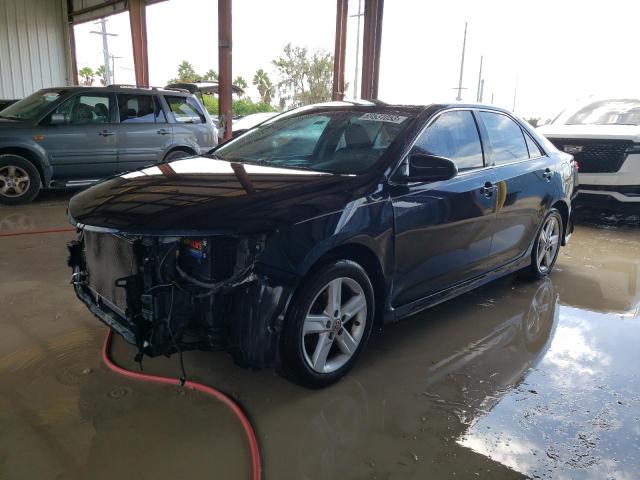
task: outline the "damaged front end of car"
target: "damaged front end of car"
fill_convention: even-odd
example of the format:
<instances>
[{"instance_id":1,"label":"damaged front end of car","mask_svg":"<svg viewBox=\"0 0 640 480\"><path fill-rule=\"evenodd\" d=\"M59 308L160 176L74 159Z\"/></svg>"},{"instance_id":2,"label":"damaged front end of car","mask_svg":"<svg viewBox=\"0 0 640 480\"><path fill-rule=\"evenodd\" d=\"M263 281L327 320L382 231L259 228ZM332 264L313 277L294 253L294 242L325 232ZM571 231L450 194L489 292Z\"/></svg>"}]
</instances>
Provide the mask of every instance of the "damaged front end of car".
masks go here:
<instances>
[{"instance_id":1,"label":"damaged front end of car","mask_svg":"<svg viewBox=\"0 0 640 480\"><path fill-rule=\"evenodd\" d=\"M238 363L256 367L276 366L278 361L279 331L293 286L293 279L279 278L277 282L260 265L258 257L264 246L265 236L239 237L220 235L202 237L178 236L144 236L110 233L81 229L76 240L69 243L69 266L73 269L72 280L76 294L97 317L138 349L137 361L144 356L169 355L187 350L229 350Z\"/></svg>"}]
</instances>

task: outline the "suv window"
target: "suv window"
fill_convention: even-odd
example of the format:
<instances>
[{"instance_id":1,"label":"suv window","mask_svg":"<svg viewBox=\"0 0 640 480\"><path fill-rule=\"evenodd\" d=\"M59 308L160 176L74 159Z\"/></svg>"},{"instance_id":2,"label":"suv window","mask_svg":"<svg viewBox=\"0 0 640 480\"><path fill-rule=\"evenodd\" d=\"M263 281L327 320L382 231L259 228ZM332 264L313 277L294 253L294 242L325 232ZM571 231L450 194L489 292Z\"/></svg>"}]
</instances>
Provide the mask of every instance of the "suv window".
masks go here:
<instances>
[{"instance_id":1,"label":"suv window","mask_svg":"<svg viewBox=\"0 0 640 480\"><path fill-rule=\"evenodd\" d=\"M492 153L491 159L495 165L499 165L527 159L529 158L529 152L525 143L525 138L520 126L507 116L502 114L490 112L482 111L479 114L486 128Z\"/></svg>"},{"instance_id":2,"label":"suv window","mask_svg":"<svg viewBox=\"0 0 640 480\"><path fill-rule=\"evenodd\" d=\"M119 114L121 123L166 123L166 119L162 110L159 105L156 96L150 95L118 94L117 97Z\"/></svg>"},{"instance_id":3,"label":"suv window","mask_svg":"<svg viewBox=\"0 0 640 480\"><path fill-rule=\"evenodd\" d=\"M475 121L470 111L451 111L442 114L423 132L416 142L414 148L422 153L450 158L454 162L460 171L483 167L483 154L479 135Z\"/></svg>"},{"instance_id":4,"label":"suv window","mask_svg":"<svg viewBox=\"0 0 640 480\"><path fill-rule=\"evenodd\" d=\"M57 107L52 113L63 114L66 124L74 125L101 124L110 123L109 95L76 95ZM50 121L51 114L46 118Z\"/></svg>"},{"instance_id":5,"label":"suv window","mask_svg":"<svg viewBox=\"0 0 640 480\"><path fill-rule=\"evenodd\" d=\"M167 103L177 122L182 123L205 123L206 119L198 103L192 97L170 96L164 96Z\"/></svg>"}]
</instances>

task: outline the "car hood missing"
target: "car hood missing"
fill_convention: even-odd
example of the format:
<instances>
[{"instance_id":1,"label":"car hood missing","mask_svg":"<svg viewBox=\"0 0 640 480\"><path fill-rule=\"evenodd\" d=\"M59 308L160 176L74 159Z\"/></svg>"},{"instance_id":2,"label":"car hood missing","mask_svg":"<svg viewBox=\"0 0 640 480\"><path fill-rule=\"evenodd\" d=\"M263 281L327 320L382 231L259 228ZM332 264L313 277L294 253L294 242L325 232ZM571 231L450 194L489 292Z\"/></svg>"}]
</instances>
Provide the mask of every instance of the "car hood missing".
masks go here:
<instances>
[{"instance_id":1,"label":"car hood missing","mask_svg":"<svg viewBox=\"0 0 640 480\"><path fill-rule=\"evenodd\" d=\"M344 208L345 204L357 194L358 177L294 169L287 169L229 162L202 157L190 157L123 174L104 181L74 196L69 203L69 216L72 223L83 228L133 234L164 235L244 234L265 232Z\"/></svg>"}]
</instances>

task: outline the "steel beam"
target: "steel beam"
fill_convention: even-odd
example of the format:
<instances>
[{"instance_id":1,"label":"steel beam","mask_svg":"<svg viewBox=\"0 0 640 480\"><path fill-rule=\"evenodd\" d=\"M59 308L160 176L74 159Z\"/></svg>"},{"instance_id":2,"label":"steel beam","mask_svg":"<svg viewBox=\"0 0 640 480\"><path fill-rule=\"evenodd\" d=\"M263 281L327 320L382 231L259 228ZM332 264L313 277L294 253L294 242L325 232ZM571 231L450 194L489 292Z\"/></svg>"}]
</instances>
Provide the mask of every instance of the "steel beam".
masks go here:
<instances>
[{"instance_id":1,"label":"steel beam","mask_svg":"<svg viewBox=\"0 0 640 480\"><path fill-rule=\"evenodd\" d=\"M381 43L384 0L365 0L363 44L361 98L366 99L377 99L378 94L379 72Z\"/></svg>"},{"instance_id":2,"label":"steel beam","mask_svg":"<svg viewBox=\"0 0 640 480\"><path fill-rule=\"evenodd\" d=\"M128 0L128 5L130 20L132 45L133 49L134 67L136 79L136 84L140 86L149 86L149 75L147 45L146 16L146 9L145 0Z\"/></svg>"},{"instance_id":3,"label":"steel beam","mask_svg":"<svg viewBox=\"0 0 640 480\"><path fill-rule=\"evenodd\" d=\"M67 0L67 18L68 24L69 46L70 50L69 54L71 66L71 83L74 85L78 85L79 82L78 77L77 58L76 53L76 46L74 29L73 16L73 0Z\"/></svg>"},{"instance_id":4,"label":"steel beam","mask_svg":"<svg viewBox=\"0 0 640 480\"><path fill-rule=\"evenodd\" d=\"M223 130L223 141L231 139L232 135L232 0L218 0L218 29L219 93L219 115L220 125Z\"/></svg>"},{"instance_id":5,"label":"steel beam","mask_svg":"<svg viewBox=\"0 0 640 480\"><path fill-rule=\"evenodd\" d=\"M333 100L340 101L344 99L345 81L345 69L346 47L347 29L348 7L348 0L337 0L335 40L334 62L333 83Z\"/></svg>"}]
</instances>

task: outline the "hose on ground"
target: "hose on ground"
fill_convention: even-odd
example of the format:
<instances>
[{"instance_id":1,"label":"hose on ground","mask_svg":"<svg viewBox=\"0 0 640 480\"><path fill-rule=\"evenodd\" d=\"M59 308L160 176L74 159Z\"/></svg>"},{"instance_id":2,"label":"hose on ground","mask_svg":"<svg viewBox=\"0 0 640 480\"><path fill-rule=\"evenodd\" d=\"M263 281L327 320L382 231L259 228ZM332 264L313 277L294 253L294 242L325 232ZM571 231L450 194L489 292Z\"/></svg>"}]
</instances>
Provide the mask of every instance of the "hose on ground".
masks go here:
<instances>
[{"instance_id":1,"label":"hose on ground","mask_svg":"<svg viewBox=\"0 0 640 480\"><path fill-rule=\"evenodd\" d=\"M225 404L239 420L245 432L249 444L252 463L252 480L261 480L261 465L260 454L256 435L252 426L249 420L240 407L227 395L209 386L188 380L184 382L184 387L204 393L215 398ZM106 366L114 372L129 378L156 383L176 386L180 383L179 379L167 377L146 374L125 369L115 364L110 357L110 350L113 333L109 330L104 341L102 353L102 358Z\"/></svg>"}]
</instances>

